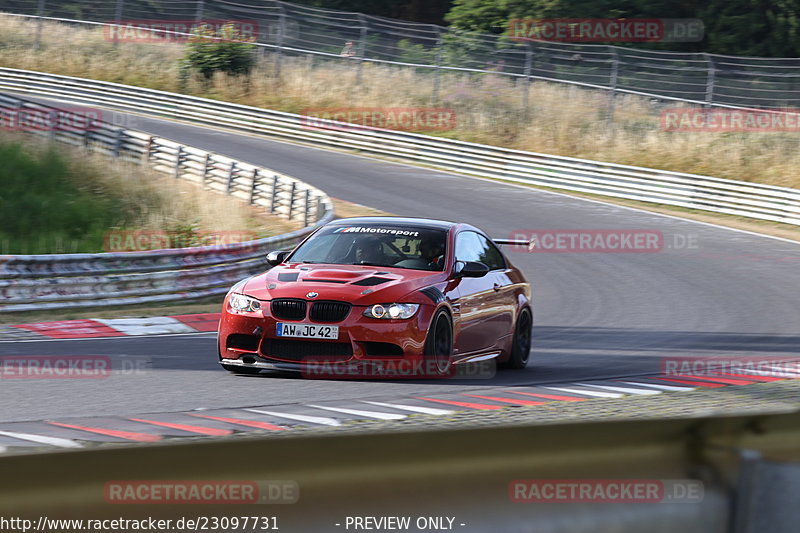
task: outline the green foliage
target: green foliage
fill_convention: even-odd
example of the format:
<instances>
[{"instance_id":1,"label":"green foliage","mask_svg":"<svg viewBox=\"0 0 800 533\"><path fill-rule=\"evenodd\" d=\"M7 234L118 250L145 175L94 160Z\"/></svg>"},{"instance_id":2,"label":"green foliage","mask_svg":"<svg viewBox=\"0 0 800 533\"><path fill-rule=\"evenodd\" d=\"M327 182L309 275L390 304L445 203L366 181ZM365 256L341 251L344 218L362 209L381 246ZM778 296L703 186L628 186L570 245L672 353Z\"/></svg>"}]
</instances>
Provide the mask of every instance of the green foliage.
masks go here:
<instances>
[{"instance_id":1,"label":"green foliage","mask_svg":"<svg viewBox=\"0 0 800 533\"><path fill-rule=\"evenodd\" d=\"M109 228L125 224L132 215L128 212L119 209L120 199L96 186L96 182L83 182L83 177L78 175L78 170L56 151L52 149L35 153L27 150L19 143L0 143L0 160L4 162L0 169L0 253L11 254L17 253L94 252L102 250L104 235Z\"/></svg>"},{"instance_id":2,"label":"green foliage","mask_svg":"<svg viewBox=\"0 0 800 533\"><path fill-rule=\"evenodd\" d=\"M507 32L510 19L521 18L699 18L705 25L705 39L695 43L632 43L633 47L681 51L702 51L719 54L772 57L800 57L800 0L710 0L706 2L693 2L687 0L559 0L454 0L454 5L445 18L453 27L484 33L502 34Z\"/></svg>"},{"instance_id":3,"label":"green foliage","mask_svg":"<svg viewBox=\"0 0 800 533\"><path fill-rule=\"evenodd\" d=\"M221 72L236 76L249 75L255 63L254 44L246 42L247 38L238 32L233 25L224 25L218 32L214 32L210 27L204 25L199 27L193 36L189 39L186 55L184 59L189 68L198 71L205 80L210 80L216 72Z\"/></svg>"}]
</instances>

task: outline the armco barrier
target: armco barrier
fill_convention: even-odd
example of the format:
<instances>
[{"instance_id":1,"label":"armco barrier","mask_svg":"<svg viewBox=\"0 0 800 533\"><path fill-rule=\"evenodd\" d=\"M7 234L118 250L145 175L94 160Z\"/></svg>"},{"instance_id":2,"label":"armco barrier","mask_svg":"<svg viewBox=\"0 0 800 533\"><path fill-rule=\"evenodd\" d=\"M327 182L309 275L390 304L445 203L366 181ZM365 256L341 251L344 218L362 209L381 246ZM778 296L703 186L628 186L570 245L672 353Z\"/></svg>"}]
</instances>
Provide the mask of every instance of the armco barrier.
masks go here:
<instances>
[{"instance_id":1,"label":"armco barrier","mask_svg":"<svg viewBox=\"0 0 800 533\"><path fill-rule=\"evenodd\" d=\"M800 225L800 190L761 184L522 151L403 132L371 129L355 130L352 125L328 129L310 128L304 116L190 96L106 82L21 70L0 68L0 90L29 94L71 102L95 105L122 111L220 128L331 149L352 150L371 156L386 157L414 164L423 164L472 175L559 189L682 207L751 218Z\"/></svg>"},{"instance_id":2,"label":"armco barrier","mask_svg":"<svg viewBox=\"0 0 800 533\"><path fill-rule=\"evenodd\" d=\"M364 428L358 428L269 436L211 438L181 442L87 447L80 450L0 456L0 517L23 517L36 523L40 518L117 519L246 516L274 517L280 531L321 533L367 529L346 526L347 517L413 517L452 517L452 527L426 528L394 528L403 531L449 531L505 533L539 532L562 533L718 532L743 533L796 531L800 513L795 502L800 480L798 443L800 420L797 410L788 407L782 411L732 416L717 414L699 418L636 419L585 423L573 421L529 426L509 415L507 425L466 419L459 424ZM601 480L686 480L703 486L691 501L675 502L665 493L660 503L633 500L620 494L610 500L516 501L511 482L529 480L560 480L561 484ZM128 483L166 485L180 481L211 484L237 481L246 485L282 481L292 493L265 494L272 501L219 504L226 494L206 496L205 504L169 504L162 490L160 500L143 500L148 494L132 496L128 503L110 499L110 486Z\"/></svg>"},{"instance_id":3,"label":"armco barrier","mask_svg":"<svg viewBox=\"0 0 800 533\"><path fill-rule=\"evenodd\" d=\"M324 192L295 178L220 155L177 143L164 138L95 121L90 127L79 128L64 126L33 131L57 141L97 151L110 156L145 164L176 179L185 179L215 191L237 197L283 218L302 221L304 229L281 235L248 242L202 247L133 252L87 254L19 255L0 256L0 312L133 304L195 298L224 294L236 281L267 268L266 253L273 249L291 247L316 227L333 219L332 203ZM0 95L0 112L7 121L15 113L57 114L58 109L7 95Z\"/></svg>"}]
</instances>

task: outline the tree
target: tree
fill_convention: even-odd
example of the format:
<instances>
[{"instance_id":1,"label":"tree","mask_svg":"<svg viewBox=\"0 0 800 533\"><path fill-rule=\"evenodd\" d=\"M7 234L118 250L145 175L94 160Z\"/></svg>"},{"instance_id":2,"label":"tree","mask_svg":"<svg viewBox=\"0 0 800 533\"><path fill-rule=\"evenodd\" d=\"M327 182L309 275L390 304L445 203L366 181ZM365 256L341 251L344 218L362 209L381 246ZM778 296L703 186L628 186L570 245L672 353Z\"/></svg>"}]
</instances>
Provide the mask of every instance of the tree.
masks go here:
<instances>
[{"instance_id":1,"label":"tree","mask_svg":"<svg viewBox=\"0 0 800 533\"><path fill-rule=\"evenodd\" d=\"M198 71L206 81L210 80L216 72L221 72L236 76L249 75L255 63L254 49L255 45L247 41L248 38L240 34L232 24L226 24L216 32L207 25L200 26L190 39L187 45L187 52L184 59L189 68Z\"/></svg>"}]
</instances>

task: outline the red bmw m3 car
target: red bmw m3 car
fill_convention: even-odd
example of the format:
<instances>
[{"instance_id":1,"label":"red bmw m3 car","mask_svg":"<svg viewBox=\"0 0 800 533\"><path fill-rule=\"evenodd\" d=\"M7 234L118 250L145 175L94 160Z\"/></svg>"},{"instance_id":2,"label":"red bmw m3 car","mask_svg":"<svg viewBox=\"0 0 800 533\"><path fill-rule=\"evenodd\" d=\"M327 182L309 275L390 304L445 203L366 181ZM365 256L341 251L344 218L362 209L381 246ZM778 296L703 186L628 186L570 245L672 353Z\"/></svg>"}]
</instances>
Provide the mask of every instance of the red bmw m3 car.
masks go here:
<instances>
[{"instance_id":1,"label":"red bmw m3 car","mask_svg":"<svg viewBox=\"0 0 800 533\"><path fill-rule=\"evenodd\" d=\"M312 376L311 366L325 364L325 368L369 368L379 375L377 368L407 368L428 376L448 376L457 365L493 359L500 365L520 370L527 365L531 344L532 316L531 288L521 271L513 266L497 244L528 245L519 241L492 240L481 230L467 224L425 219L394 217L365 217L336 220L318 229L292 250L271 252L267 257L271 270L238 282L225 297L218 335L219 360L225 370L236 373L256 373L266 369L297 371Z\"/></svg>"}]
</instances>

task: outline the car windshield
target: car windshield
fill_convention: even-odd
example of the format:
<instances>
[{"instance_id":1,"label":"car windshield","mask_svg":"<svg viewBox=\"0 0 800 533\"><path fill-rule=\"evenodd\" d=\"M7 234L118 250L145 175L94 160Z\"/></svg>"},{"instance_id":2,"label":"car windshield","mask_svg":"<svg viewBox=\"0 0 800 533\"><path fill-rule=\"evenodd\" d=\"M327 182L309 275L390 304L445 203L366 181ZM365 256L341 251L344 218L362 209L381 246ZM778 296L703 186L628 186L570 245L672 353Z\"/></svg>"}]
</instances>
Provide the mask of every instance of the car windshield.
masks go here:
<instances>
[{"instance_id":1,"label":"car windshield","mask_svg":"<svg viewBox=\"0 0 800 533\"><path fill-rule=\"evenodd\" d=\"M335 226L323 228L297 249L287 261L296 262L377 266L422 270L443 271L446 249L446 231L438 229L387 225L366 225L364 226Z\"/></svg>"}]
</instances>

